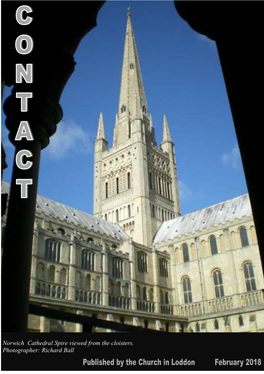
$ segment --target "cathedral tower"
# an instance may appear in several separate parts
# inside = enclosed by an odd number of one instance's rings
[[[94,215],[112,222],[118,222],[135,241],[144,245],[151,245],[153,238],[162,222],[177,217],[180,213],[177,174],[175,158],[174,145],[172,141],[166,116],[164,116],[163,127],[163,140],[160,147],[157,146],[151,115],[149,114],[132,24],[130,12],[128,11],[124,51],[118,111],[114,129],[113,146],[108,150],[104,130],[103,117],[100,113],[97,137],[95,141],[94,172]]]

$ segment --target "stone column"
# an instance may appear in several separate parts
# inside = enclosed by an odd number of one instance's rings
[[[78,11],[72,13],[72,4],[65,4],[61,18],[61,10],[52,3],[47,7],[34,3],[34,36],[34,51],[37,47],[38,53],[34,53],[34,73],[30,84],[23,78],[21,83],[16,82],[15,65],[20,61],[21,57],[15,50],[12,41],[4,44],[2,67],[2,79],[8,87],[14,86],[12,93],[4,102],[4,111],[6,115],[6,126],[9,131],[9,138],[15,147],[15,154],[9,200],[5,238],[3,244],[2,269],[2,282],[5,286],[2,290],[2,296],[5,302],[2,306],[2,330],[9,332],[26,332],[28,317],[31,261],[35,211],[41,150],[48,146],[50,137],[56,132],[56,126],[62,118],[62,110],[59,104],[60,97],[66,83],[74,69],[75,62],[73,56],[79,43],[85,34],[95,26],[97,13],[104,2],[82,2],[78,7]],[[3,11],[6,15],[3,19],[6,35],[11,35],[17,26],[17,22],[14,16],[17,5],[3,4]],[[21,150],[28,150],[28,160],[25,156],[23,162],[29,161],[31,163],[28,169],[22,169],[17,166],[16,157]],[[32,135],[16,140],[17,131],[22,121],[28,122]],[[21,93],[32,92],[32,97],[29,101],[26,112],[21,111],[21,101],[15,95]],[[33,184],[28,185],[28,198],[21,197],[21,185],[16,183],[20,179]],[[23,64],[32,63],[32,56],[30,53],[23,56]],[[62,31],[57,33],[58,27]],[[48,26],[45,20],[49,19]],[[74,27],[78,23],[78,28]]]
[[[228,243],[227,251],[228,251],[227,255],[228,255],[230,263],[232,270],[232,275],[231,275],[233,282],[232,280],[232,285],[234,297],[234,303],[233,307],[241,307],[241,302],[239,292],[239,284],[237,276],[237,271],[239,271],[236,267],[234,256],[234,251],[229,249],[232,248],[231,243],[231,239],[229,229],[224,229],[224,234],[226,239],[225,242]]]
[[[102,245],[103,247],[101,252],[102,260],[102,305],[104,306],[108,306],[108,283],[109,279],[108,270],[108,255],[105,242],[103,240]]]
[[[71,241],[69,242],[70,248],[70,261],[69,268],[68,295],[68,300],[75,300],[75,274],[76,254],[76,245],[74,241],[74,234],[72,234],[71,237]]]
[[[31,294],[35,294],[36,279],[37,271],[37,261],[38,243],[38,225],[35,221],[34,226],[33,238],[32,251],[31,269],[30,288],[30,292]]]
[[[157,254],[155,250],[155,248],[153,245],[153,250],[152,254],[153,258],[153,275],[154,293],[154,303],[155,307],[154,312],[156,313],[160,313],[160,296],[159,277],[159,267]]]
[[[207,306],[206,302],[207,298],[205,286],[204,272],[203,269],[203,262],[201,258],[200,243],[200,239],[199,237],[195,237],[195,243],[197,255],[197,259],[199,271],[200,284],[201,290],[202,300],[203,314],[204,314],[209,311],[207,311]]]
[[[15,96],[17,92],[27,92],[29,88],[24,84],[18,87],[15,85],[10,96],[6,100],[4,104],[4,109],[6,116],[6,126],[10,132],[8,137],[15,147],[15,153],[9,199],[6,229],[3,245],[2,270],[2,282],[9,285],[2,288],[2,297],[6,301],[2,311],[2,324],[4,331],[12,332],[26,332],[27,328],[30,284],[32,252],[33,237],[38,180],[41,149],[45,148],[49,142],[49,138],[56,130],[56,124],[62,119],[62,111],[60,106],[57,101],[40,94],[41,90],[32,99],[29,103],[29,111],[24,114],[20,112],[20,103]],[[23,120],[30,122],[33,140],[29,141],[23,138],[19,141],[15,140],[19,124]],[[29,156],[23,159],[23,163],[31,162],[26,169],[17,165],[17,158],[21,152],[27,151]],[[12,271],[12,276],[10,280],[10,271]],[[24,182],[28,183],[25,187]]]
[[[16,147],[15,156],[24,149],[28,150],[33,156],[29,159],[33,163],[31,169],[27,170],[20,170],[17,166],[15,160],[14,162],[9,201],[6,229],[3,244],[2,269],[2,284],[6,285],[2,290],[2,297],[5,302],[2,308],[2,325],[3,331],[12,332],[27,332],[28,308],[30,283],[34,218],[37,189],[40,154],[41,145],[38,141],[26,142],[21,141]],[[29,186],[28,198],[24,199],[21,198],[21,186],[15,183],[20,179],[32,180],[33,184]]]
[[[176,258],[174,248],[172,244],[170,247],[169,245],[169,251],[171,259],[171,273],[172,291],[173,307],[174,315],[179,315],[179,301],[177,285],[177,279],[176,268],[177,270]]]
[[[137,304],[136,285],[136,278],[135,259],[135,249],[133,245],[132,239],[130,237],[129,242],[129,249],[130,259],[129,263],[130,269],[131,289],[130,295],[131,303],[131,309],[133,310],[137,310]]]
[[[131,309],[133,310],[137,310],[137,301],[136,288],[135,271],[135,265],[133,261],[129,261],[130,270],[131,278],[131,297],[130,295],[131,301]]]

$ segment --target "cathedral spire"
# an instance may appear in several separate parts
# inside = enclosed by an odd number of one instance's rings
[[[117,222],[124,227],[128,235],[132,237],[134,242],[147,246],[152,246],[153,237],[164,220],[172,218],[179,215],[179,197],[174,146],[170,134],[166,116],[164,118],[163,142],[159,148],[155,139],[155,131],[151,115],[148,111],[146,99],[132,25],[130,12],[128,8],[120,91],[119,106],[114,127],[113,146],[108,150],[108,142],[104,139],[103,118],[100,114],[97,138],[95,142],[94,163],[94,214],[99,217],[112,222]],[[158,162],[162,159],[162,165]]]
[[[162,142],[170,141],[170,142],[172,141],[169,128],[166,115],[164,115],[163,120],[163,138]]]
[[[105,139],[105,133],[104,126],[103,115],[104,114],[100,113],[98,126],[97,135],[97,139],[96,137],[97,141],[99,139]]]
[[[124,50],[122,70],[119,103],[118,113],[121,115],[128,110],[130,120],[133,120],[138,114],[138,110],[139,108],[142,117],[142,112],[147,113],[147,105],[145,92],[144,90],[142,76],[139,61],[135,40],[131,19],[130,8],[128,8],[127,17],[127,21],[125,41]]]

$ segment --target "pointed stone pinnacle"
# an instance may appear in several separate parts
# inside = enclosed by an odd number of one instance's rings
[[[171,138],[170,132],[168,124],[166,115],[164,115],[163,120],[163,142],[170,141],[172,141]]]
[[[103,115],[104,114],[100,113],[98,127],[97,135],[97,139],[103,139],[101,138],[105,139],[105,133],[104,126]]]

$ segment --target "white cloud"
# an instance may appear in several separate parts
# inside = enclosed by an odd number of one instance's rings
[[[203,194],[199,192],[193,192],[184,182],[179,180],[179,188],[180,200],[191,201],[203,199]]]
[[[81,126],[77,125],[72,121],[66,121],[68,122],[61,121],[57,126],[57,130],[55,134],[51,137],[49,146],[46,149],[47,154],[53,158],[60,159],[69,156],[73,154],[83,154],[90,153],[92,149],[92,145],[91,136],[88,131],[84,131]]]
[[[234,169],[238,169],[238,168],[241,163],[241,161],[240,152],[237,144],[236,144],[229,153],[224,153],[221,158],[222,160],[223,165],[232,167]]]
[[[181,181],[179,181],[179,189],[180,199],[183,200],[188,200],[192,199],[193,195],[193,193],[185,183]]]

